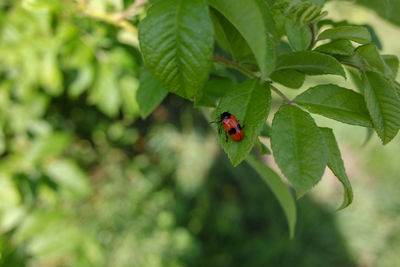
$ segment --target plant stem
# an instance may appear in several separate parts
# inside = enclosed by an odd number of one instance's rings
[[[271,90],[272,90],[282,98],[283,98],[283,99],[287,104],[291,105],[295,105],[295,103],[289,99],[286,95],[274,86],[271,83],[270,86]]]
[[[220,56],[214,56],[213,59],[214,62],[220,63],[228,67],[235,69],[251,78],[260,78],[255,75],[255,74],[243,67],[238,64],[238,63],[230,61]]]
[[[310,24],[309,26],[312,36],[311,35],[311,40],[310,44],[308,48],[308,50],[313,50],[311,49],[315,46],[316,42],[316,29],[315,24]]]
[[[258,77],[253,73],[245,68],[239,65],[238,63],[230,61],[220,56],[214,56],[213,61],[219,63],[220,63],[226,66],[237,70],[241,72],[251,78],[261,78],[259,77]],[[282,92],[278,89],[272,85],[270,83],[270,88],[283,99],[286,103],[290,105],[294,105],[294,102],[293,102]]]

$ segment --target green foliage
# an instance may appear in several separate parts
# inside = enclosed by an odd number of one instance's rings
[[[156,3],[150,8],[146,17],[142,22],[139,33],[139,38],[141,45],[141,51],[148,69],[164,88],[185,98],[193,99],[203,87],[207,79],[211,64],[213,44],[213,31],[212,24],[207,7],[204,0],[191,0],[167,1],[163,0]]]
[[[321,178],[327,163],[327,151],[325,141],[321,132],[310,115],[297,107],[288,105],[283,105],[275,115],[272,125],[271,144],[275,160],[277,164],[296,190],[297,198],[299,198],[312,188]]]
[[[342,27],[331,28],[333,29],[328,29],[323,32],[319,34],[318,39],[321,40],[329,39],[333,40],[342,39],[349,40],[362,44],[370,43],[371,41],[371,36],[369,32],[365,27],[357,26],[340,26]]]
[[[381,74],[374,72],[368,71],[363,74],[363,84],[365,101],[371,117],[374,127],[382,141],[384,145],[391,141],[398,132],[400,128],[400,120],[399,116],[400,112],[400,101],[399,96],[390,82]]]
[[[256,0],[250,0],[245,2],[238,0],[233,0],[228,2],[223,0],[208,0],[209,4],[228,19],[236,28],[247,42],[254,55],[263,78],[267,79],[269,75],[273,70],[275,66],[275,51],[273,43],[267,32],[269,31],[266,27],[265,17]],[[247,14],[247,16],[243,16],[243,14]],[[257,28],[257,32],[253,30]]]
[[[313,113],[319,114],[345,123],[367,127],[372,127],[372,123],[362,95],[351,90],[331,84],[320,85],[310,88],[296,97],[294,101],[308,110]]]
[[[344,188],[344,199],[342,204],[339,209],[342,209],[350,205],[353,199],[353,194],[351,185],[346,173],[344,165],[339,148],[334,135],[332,129],[328,128],[320,128],[324,136],[327,147],[328,153],[328,158],[327,165],[332,171],[342,184]]]
[[[162,190],[166,186],[177,187],[181,198],[191,199],[199,190],[216,153],[211,145],[216,135],[205,136],[203,118],[191,118],[187,103],[173,96],[169,107],[165,107],[168,91],[192,102],[208,117],[218,121],[222,112],[231,112],[243,125],[244,137],[239,143],[229,139],[220,124],[217,139],[236,169],[229,174],[246,167],[238,166],[245,159],[273,192],[285,212],[291,237],[295,233],[296,209],[290,191],[277,174],[250,153],[255,145],[260,146],[261,154],[271,154],[258,137],[270,138],[274,159],[300,198],[320,181],[327,165],[344,186],[345,194],[341,209],[352,203],[352,190],[333,130],[318,127],[309,113],[315,113],[340,122],[374,129],[385,145],[397,135],[400,125],[400,86],[396,79],[399,61],[395,55],[380,55],[378,38],[370,26],[350,25],[346,22],[320,21],[328,14],[323,9],[325,1],[201,0],[153,0],[143,8],[133,5],[133,11],[127,6],[134,1],[71,1],[26,0],[8,1],[0,5],[0,153],[0,188],[7,188],[1,198],[0,231],[5,231],[10,241],[0,238],[0,254],[4,242],[14,248],[22,244],[22,254],[40,257],[66,257],[65,265],[88,266],[114,263],[113,259],[122,258],[103,248],[119,244],[125,250],[125,242],[142,244],[128,250],[138,253],[138,265],[184,265],[186,252],[197,250],[192,233],[201,232],[203,216],[174,221],[174,214],[190,210],[186,207],[174,208],[176,189]],[[294,89],[301,88],[309,76],[332,74],[347,78],[344,66],[348,67],[360,93],[332,84],[319,84],[302,92],[292,100],[273,83]],[[145,221],[125,222],[121,220],[109,225],[110,218],[119,217],[119,209],[96,206],[96,193],[108,200],[109,191],[95,190],[110,177],[117,180],[110,201],[134,217],[146,214]],[[153,127],[166,121],[182,120],[167,111],[172,107],[200,131],[185,139],[171,126]],[[224,214],[214,226],[231,230],[239,219],[237,208],[229,201],[218,209]],[[78,228],[77,211],[95,219],[101,212],[97,234]],[[139,236],[142,231],[154,234],[155,239],[168,240],[154,248],[152,239]],[[110,240],[108,232],[121,228],[122,240]],[[384,1],[385,13],[397,9],[397,1]],[[284,100],[284,104],[272,101],[271,90]],[[229,185],[222,190],[228,198],[234,194]],[[128,194],[128,207],[120,206],[124,193]],[[190,221],[190,230],[181,228],[182,221]],[[50,208],[57,204],[67,206],[61,211]],[[152,119],[134,123],[139,116]],[[360,1],[363,5],[374,6],[370,1]],[[322,25],[329,25],[329,29],[319,32]],[[14,257],[14,252],[7,251],[6,257]],[[209,263],[216,265],[221,261],[211,259]],[[266,122],[274,117],[270,129]],[[98,213],[89,213],[93,205]],[[117,263],[134,262],[130,258]],[[269,116],[270,109],[279,111]],[[58,232],[58,224],[66,231]],[[202,205],[213,206],[205,200]],[[242,172],[238,181],[247,175]],[[96,234],[103,236],[99,243]],[[183,132],[192,126],[185,125]],[[244,200],[234,197],[237,202]]]
[[[295,229],[296,219],[296,205],[293,197],[290,191],[280,178],[275,172],[265,165],[261,163],[255,158],[251,154],[246,158],[246,162],[253,167],[256,171],[268,185],[271,190],[274,194],[285,213],[288,222],[290,237],[293,238]]]
[[[320,53],[309,51],[305,51],[303,52],[295,52],[279,56],[277,60],[277,70],[286,70],[293,69],[310,75],[333,74],[342,76],[346,77],[344,70],[340,63],[334,58],[328,55]]]
[[[260,84],[259,79],[252,79],[237,85],[227,94],[223,97],[221,99],[215,110],[214,115],[215,120],[219,122],[220,118],[218,117],[224,112],[228,112],[235,115],[244,129],[245,129],[245,134],[243,138],[240,142],[235,142],[231,139],[226,139],[226,134],[224,129],[220,130],[221,126],[219,123],[217,126],[219,133],[218,139],[223,148],[230,158],[233,165],[236,166],[244,160],[253,147],[264,125],[265,121],[270,109],[271,101],[271,95],[270,90],[267,84]]]

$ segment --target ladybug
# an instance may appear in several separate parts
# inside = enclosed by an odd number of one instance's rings
[[[226,136],[226,143],[228,140],[228,135],[229,135],[231,139],[237,142],[241,141],[242,140],[244,135],[243,130],[235,116],[231,114],[228,112],[223,112],[220,116],[220,120],[216,122],[218,122],[224,127]],[[220,133],[220,128],[219,131]]]

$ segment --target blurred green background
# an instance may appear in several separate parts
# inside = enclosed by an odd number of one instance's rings
[[[132,29],[109,22],[103,15],[123,10],[134,1],[124,0],[59,1],[37,0],[0,0],[0,266],[400,266],[400,138],[383,147],[375,136],[363,147],[367,134],[364,128],[344,125],[315,116],[319,125],[332,127],[335,131],[354,190],[354,202],[349,208],[335,213],[342,199],[342,187],[328,170],[320,184],[298,202],[298,220],[295,239],[290,240],[284,215],[265,183],[244,163],[234,169],[217,144],[215,133],[204,118],[202,109],[193,109],[191,103],[172,95],[168,96],[148,119],[139,118],[139,107],[135,100],[142,64],[136,37]],[[371,10],[348,1],[332,1],[326,5],[330,18],[373,26],[382,43],[383,53],[400,55],[400,28],[379,17]],[[304,88],[316,83],[333,82],[354,88],[350,80],[317,77],[309,80]],[[136,27],[143,14],[139,12],[130,17],[130,23]],[[399,12],[388,13],[380,11],[394,22],[399,22]],[[288,95],[296,95],[299,91],[282,88]],[[274,98],[275,109],[281,100]],[[271,156],[264,159],[273,165]],[[367,7],[369,1],[359,1]]]

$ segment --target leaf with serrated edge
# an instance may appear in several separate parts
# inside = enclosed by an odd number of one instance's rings
[[[193,99],[202,88],[207,80],[210,72],[212,59],[214,41],[213,40],[213,27],[207,6],[204,0],[166,0],[162,1],[158,1],[148,10],[146,18],[142,21],[139,27],[139,33],[140,47],[146,65],[155,79],[159,81],[162,86],[169,91],[185,98]]]
[[[328,161],[327,165],[342,184],[344,189],[344,199],[341,206],[340,205],[339,210],[345,208],[350,205],[353,199],[353,194],[351,185],[346,173],[344,163],[341,156],[340,150],[337,143],[334,135],[332,129],[320,127],[321,130],[324,136],[328,151]]]
[[[236,166],[244,159],[251,150],[255,142],[263,127],[271,105],[271,95],[268,83],[261,84],[259,79],[252,79],[239,84],[232,88],[232,91],[223,97],[214,112],[214,119],[219,122],[220,116],[223,112],[228,112],[232,114],[236,117],[243,128],[244,136],[242,140],[237,143],[228,137],[228,141],[226,142],[224,127],[218,126],[221,130],[218,139],[224,150],[228,155],[233,165]]]
[[[365,44],[371,42],[371,36],[369,32],[365,27],[359,26],[339,26],[341,27],[337,27],[330,29],[328,29],[323,32],[318,36],[318,40],[333,39],[331,40],[341,39],[345,39],[353,41],[361,44]]]
[[[354,91],[332,84],[328,84],[324,85],[320,85],[310,88],[295,98],[294,102],[304,107],[309,111],[313,113],[319,114],[332,119],[354,125],[359,125],[365,127],[373,127],[369,114],[362,95]]]
[[[270,74],[273,70],[275,66],[275,48],[273,43],[267,32],[268,30],[265,25],[264,17],[256,0],[249,0],[245,1],[239,0],[208,0],[209,4],[228,19],[236,28],[247,42],[251,49],[257,61],[263,78],[267,79]],[[265,34],[259,34],[264,32]]]
[[[296,218],[296,204],[294,199],[288,187],[274,171],[267,166],[258,161],[255,157],[249,154],[245,161],[262,177],[277,199],[283,210],[286,216],[290,233],[290,237],[293,238],[295,230]]]
[[[383,144],[386,144],[392,140],[396,135],[400,127],[400,99],[391,82],[384,78],[381,74],[372,71],[368,71],[362,74],[365,100],[368,109],[375,129]]]
[[[323,53],[326,53],[336,55],[352,55],[354,52],[354,48],[349,40],[337,40],[324,44],[315,48],[315,52],[316,51]]]
[[[327,162],[327,150],[324,138],[320,130],[312,118],[309,113],[305,112],[296,106],[286,105],[282,105],[274,117],[272,125],[271,144],[272,149],[275,160],[282,172],[289,180],[296,190],[297,198],[301,197],[319,182],[324,172]]]
[[[289,70],[276,71],[271,74],[271,79],[275,82],[279,83],[289,88],[296,89],[300,88],[303,84],[305,80],[305,74],[301,72],[291,69],[287,69]]]
[[[356,50],[356,53],[363,57],[366,63],[371,67],[376,69],[376,70],[386,74],[391,75],[391,69],[387,66],[382,58],[379,53],[378,50],[374,44],[369,44],[358,47]]]
[[[316,52],[310,51],[302,51],[300,52],[295,52],[287,54],[284,54],[278,57],[276,71],[283,70],[294,69],[305,73],[310,75],[331,74],[339,75],[345,77],[346,75],[342,66],[334,57],[324,54]]]

